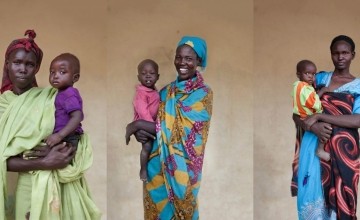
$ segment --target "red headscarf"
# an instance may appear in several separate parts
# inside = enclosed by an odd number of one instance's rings
[[[18,49],[24,49],[28,52],[32,51],[35,55],[37,60],[37,68],[34,73],[37,73],[40,67],[41,61],[42,61],[43,53],[42,51],[35,42],[34,39],[36,36],[36,34],[34,30],[28,30],[25,32],[25,36],[28,35],[28,38],[17,39],[11,42],[6,51],[5,56],[5,60],[3,70],[3,75],[1,89],[1,93],[2,93],[8,90],[12,90],[13,85],[9,78],[9,74],[6,62],[9,58],[10,54],[14,51]],[[33,86],[37,86],[36,78],[33,83]]]

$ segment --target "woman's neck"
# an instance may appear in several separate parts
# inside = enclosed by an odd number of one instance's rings
[[[349,69],[345,69],[343,70],[334,70],[334,71],[331,77],[331,80],[328,87],[330,91],[333,91],[350,82],[354,80],[355,78],[349,71]]]
[[[34,86],[30,86],[32,87],[22,89],[18,88],[15,88],[15,86],[12,90],[13,93],[17,95],[20,95],[26,92],[32,88]]]
[[[353,77],[348,68],[347,69],[343,69],[341,70],[335,69],[333,72],[333,76],[340,77]]]

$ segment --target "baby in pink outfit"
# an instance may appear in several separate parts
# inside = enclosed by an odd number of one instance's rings
[[[133,101],[134,111],[134,120],[142,119],[148,121],[155,122],[160,100],[159,94],[155,86],[155,84],[159,78],[158,69],[158,64],[154,61],[150,59],[146,59],[141,62],[138,66],[138,79],[140,84],[136,86],[136,93]],[[140,163],[141,167],[140,172],[140,179],[143,181],[147,181],[147,164],[148,160],[152,147],[152,141],[149,141],[143,144],[140,156]]]

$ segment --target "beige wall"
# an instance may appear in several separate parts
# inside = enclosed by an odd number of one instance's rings
[[[34,29],[37,34],[36,41],[42,49],[44,53],[44,57],[41,68],[37,76],[39,86],[43,87],[48,86],[48,71],[51,60],[56,56],[64,52],[71,52],[79,57],[81,64],[81,76],[80,81],[74,85],[80,90],[84,103],[85,120],[83,124],[85,131],[89,133],[92,142],[94,153],[94,160],[93,165],[86,174],[89,185],[96,203],[103,213],[106,220],[106,203],[106,178],[107,174],[106,169],[106,112],[106,73],[107,69],[106,62],[106,49],[105,45],[106,35],[106,6],[103,1],[93,1],[89,5],[87,0],[73,1],[69,0],[57,1],[48,1],[34,0],[30,1],[22,0],[16,0],[14,1],[0,1],[0,26],[1,30],[0,39],[0,52],[3,60],[7,46],[13,39],[22,37],[27,29]]]
[[[136,67],[139,61],[150,57],[159,63],[161,77],[158,83],[159,89],[176,78],[173,64],[175,45],[182,35],[191,34],[202,36],[207,40],[209,49],[209,66],[203,77],[214,91],[214,111],[206,153],[202,186],[199,194],[201,219],[296,219],[296,199],[290,197],[289,185],[291,176],[291,165],[294,148],[295,131],[291,117],[291,100],[290,93],[292,82],[296,79],[294,70],[297,61],[304,58],[312,59],[320,70],[332,70],[329,48],[330,41],[338,34],[348,34],[360,45],[360,33],[357,28],[360,18],[358,11],[360,5],[357,1],[335,2],[324,1],[267,0],[245,1],[228,0],[222,3],[214,0],[182,1],[159,0],[155,1],[90,1],[62,1],[60,6],[53,2],[16,0],[4,2],[0,0],[0,51],[4,52],[11,39],[20,37],[27,28],[34,28],[38,34],[37,41],[44,51],[44,61],[38,76],[41,87],[47,85],[47,69],[52,58],[62,52],[69,51],[79,56],[82,64],[82,74],[80,82],[76,84],[84,99],[86,118],[83,126],[90,133],[94,150],[94,165],[86,174],[96,202],[104,214],[103,219],[142,219],[142,202],[141,183],[138,179],[140,145],[133,140],[129,146],[125,146],[124,133],[126,124],[132,120],[131,101],[136,83]],[[351,70],[356,76],[360,76],[359,58],[355,58]]]
[[[254,42],[254,154],[254,219],[269,219],[288,220],[297,218],[296,207],[296,199],[290,196],[291,165],[294,153],[295,129],[291,118],[292,106],[290,92],[292,88],[292,83],[296,80],[295,71],[296,63],[300,60],[306,58],[314,61],[319,70],[334,70],[330,56],[329,47],[332,39],[339,34],[344,34],[352,37],[356,44],[360,46],[360,32],[358,28],[360,17],[358,10],[360,6],[359,1],[315,1],[275,0],[271,1],[261,0],[254,0],[254,7],[254,31],[255,35]],[[351,71],[355,76],[360,77],[359,57],[353,60]]]
[[[142,204],[141,183],[138,179],[140,145],[133,141],[129,146],[125,146],[124,135],[125,125],[132,120],[131,102],[136,82],[136,67],[139,61],[145,58],[153,58],[159,63],[161,76],[158,86],[160,88],[176,78],[173,60],[175,47],[181,36],[186,34],[203,36],[207,41],[209,49],[209,65],[204,77],[214,91],[214,103],[213,116],[204,165],[203,183],[200,193],[200,210],[202,219],[220,219],[226,212],[229,219],[239,218],[252,219],[253,178],[252,173],[252,95],[251,91],[253,44],[253,9],[252,1],[229,1],[225,4],[220,4],[216,1],[159,1],[155,2],[125,1],[69,1],[53,2],[16,0],[9,2],[0,1],[0,23],[1,31],[0,49],[4,53],[11,40],[21,37],[27,28],[35,29],[38,35],[36,41],[45,53],[41,69],[37,76],[40,86],[48,86],[48,68],[52,58],[63,52],[72,52],[81,59],[81,79],[76,85],[80,90],[84,100],[85,119],[84,128],[91,136],[94,152],[94,165],[86,174],[95,200],[104,214],[102,219],[142,219]]]
[[[206,152],[202,184],[199,196],[201,219],[211,220],[224,219],[252,219],[253,214],[252,207],[253,190],[252,159],[253,152],[252,147],[252,91],[253,29],[253,1],[242,1],[230,0],[223,4],[213,0],[181,1],[139,1],[119,2],[115,0],[109,0],[108,41],[107,47],[108,51],[108,116],[108,213],[109,219],[142,219],[142,184],[138,177],[139,167],[139,156],[141,145],[133,139],[129,146],[125,145],[124,137],[126,124],[131,121],[133,116],[131,104],[134,92],[134,87],[137,83],[136,70],[137,65],[142,59],[151,58],[158,62],[160,66],[160,79],[157,85],[160,89],[166,84],[174,80],[176,76],[173,61],[176,44],[182,35],[198,35],[207,39],[209,55],[208,67],[204,75],[206,81],[212,88],[214,92],[214,100],[213,115]]]

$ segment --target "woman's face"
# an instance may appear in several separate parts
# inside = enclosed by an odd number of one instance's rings
[[[13,92],[16,94],[21,94],[32,88],[32,84],[35,78],[35,75],[38,69],[37,64],[37,60],[35,54],[32,52],[28,52],[23,49],[17,49],[10,54],[9,58],[6,62],[10,80],[13,85]]]
[[[174,64],[178,73],[178,77],[179,81],[187,80],[191,78],[195,75],[197,66],[201,63],[195,52],[190,46],[186,45],[182,45],[177,48],[175,57]]]
[[[351,45],[349,44],[345,41],[339,41],[335,43],[331,49],[331,57],[336,70],[340,70],[349,69],[351,62],[355,55],[355,51],[354,53],[351,49]]]

